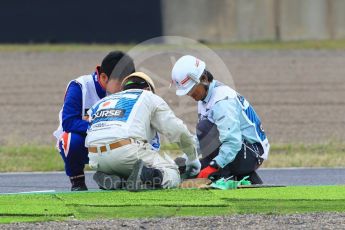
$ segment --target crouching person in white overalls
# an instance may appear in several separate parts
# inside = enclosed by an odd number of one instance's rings
[[[101,188],[106,189],[117,189],[122,188],[124,184],[122,178],[124,178],[126,189],[130,191],[137,191],[143,189],[168,188],[178,187],[181,181],[177,165],[168,155],[161,156],[157,151],[152,150],[152,145],[148,143],[154,138],[157,132],[164,135],[172,142],[177,142],[181,150],[189,157],[186,164],[188,173],[192,176],[198,175],[200,168],[200,162],[197,156],[194,139],[182,121],[176,117],[165,101],[160,97],[155,94],[155,87],[152,79],[142,72],[135,72],[124,79],[122,83],[122,90],[124,91],[106,97],[98,102],[89,110],[90,124],[87,132],[86,145],[89,151],[90,166],[97,170],[94,179]]]

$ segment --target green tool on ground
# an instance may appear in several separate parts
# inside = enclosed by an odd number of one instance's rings
[[[251,185],[251,182],[248,180],[246,180],[250,177],[248,175],[241,180],[239,181],[231,180],[232,177],[226,178],[222,178],[214,182],[210,185],[210,187],[214,188],[223,189],[221,190],[237,189],[239,186],[244,185]]]

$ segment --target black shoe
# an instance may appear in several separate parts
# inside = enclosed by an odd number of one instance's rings
[[[126,187],[128,191],[136,191],[148,189],[155,189],[160,188],[162,187],[163,175],[161,171],[157,169],[146,167],[141,159],[140,159],[134,164],[132,172],[128,178],[126,183]]]
[[[182,157],[178,157],[174,160],[175,162],[178,167],[178,169],[180,173],[180,175],[184,174],[186,171],[186,159]]]
[[[104,172],[97,171],[93,176],[94,181],[98,184],[99,188],[103,190],[112,190],[121,189],[123,186],[123,179],[116,175],[111,175],[103,173]]]
[[[259,175],[255,172],[257,171],[252,172],[250,175],[249,173],[249,176],[248,180],[253,184],[263,184],[263,182]]]
[[[71,191],[88,191],[88,189],[85,183],[84,185],[78,186],[73,186],[71,187]]]
[[[80,176],[70,177],[71,185],[72,183],[71,191],[87,191],[88,189],[85,183],[85,175],[78,175]]]

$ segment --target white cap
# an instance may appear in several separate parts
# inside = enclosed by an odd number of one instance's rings
[[[172,80],[174,84],[175,84],[177,88],[176,91],[176,95],[181,96],[186,95],[196,84],[200,82],[200,78],[205,69],[206,65],[205,62],[202,61],[193,56],[189,55],[186,55],[177,60],[172,70]]]

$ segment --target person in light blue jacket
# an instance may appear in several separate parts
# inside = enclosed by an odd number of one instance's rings
[[[180,58],[175,64],[172,70],[172,81],[177,86],[176,94],[179,96],[188,95],[198,102],[198,114],[197,135],[200,147],[202,169],[197,178],[209,178],[214,180],[223,177],[232,177],[238,180],[245,176],[249,176],[249,180],[254,184],[262,184],[262,180],[255,171],[268,156],[270,146],[266,134],[263,129],[260,118],[247,100],[241,95],[229,87],[218,81],[213,79],[213,75],[206,69],[206,63],[191,55],[187,55]]]

